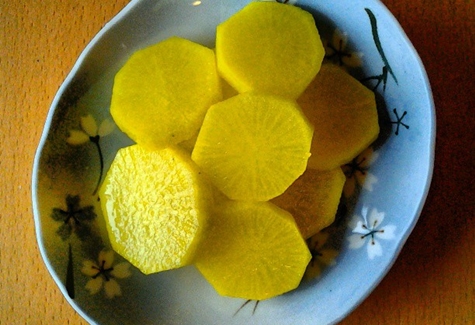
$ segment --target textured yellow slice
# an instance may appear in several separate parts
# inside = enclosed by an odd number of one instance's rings
[[[307,169],[304,174],[300,177],[281,195],[275,198],[271,202],[286,210],[292,214],[304,238],[310,238],[324,228],[328,226],[334,221],[346,179],[342,169],[338,167],[332,170],[322,171],[311,169]]]
[[[324,55],[324,49],[312,15],[303,9],[290,5],[273,2],[252,2],[217,27],[216,46],[217,61],[218,69],[223,78],[227,80],[231,86],[240,92],[255,91],[275,94],[294,99],[300,95],[317,73],[321,65]]]
[[[209,109],[202,126],[192,153],[192,158],[210,178],[215,186],[230,198],[239,200],[265,201],[283,193],[287,187],[305,171],[307,163],[313,130],[311,126],[295,101],[256,93],[245,93],[230,98],[214,105]]]
[[[193,42],[177,37],[172,37],[157,44],[138,51],[131,56],[115,77],[110,111],[119,128],[137,143],[150,148],[162,148],[179,143],[192,137],[198,131],[208,107],[221,99],[221,87],[215,64],[215,54],[212,50]]]
[[[137,144],[119,150],[106,176],[100,191],[101,206],[105,217],[110,241],[113,249],[146,274],[172,269],[190,264],[207,222],[209,207],[212,201],[212,195],[209,186],[201,177],[195,165],[186,154],[176,149],[170,148],[158,151],[148,151]]]
[[[246,299],[260,300],[270,298],[292,290],[297,287],[301,280],[311,257],[309,250],[298,229],[291,215],[287,212],[268,202],[259,202],[255,203],[239,201],[228,201],[219,207],[214,218],[210,218],[210,227],[197,255],[195,264],[199,270],[215,289],[221,295]]]
[[[315,128],[311,151],[312,155],[308,162],[309,168],[326,170],[338,167],[349,162],[372,143],[377,137],[379,133],[378,117],[374,93],[367,88],[345,71],[337,66],[329,64],[325,64],[298,101],[306,115]]]

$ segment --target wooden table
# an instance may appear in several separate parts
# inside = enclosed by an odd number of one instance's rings
[[[369,298],[341,324],[475,324],[475,181],[475,80],[475,2],[470,0],[386,0],[384,2],[398,19],[421,56],[432,84],[437,112],[437,138],[435,170],[431,190],[419,222],[393,268]],[[1,126],[0,169],[1,173],[0,202],[0,324],[85,324],[84,320],[70,307],[49,275],[39,254],[35,235],[31,202],[31,185],[32,163],[49,107],[58,88],[85,46],[104,24],[127,4],[128,0],[103,1],[51,0],[37,1],[15,0],[0,0],[0,92]]]

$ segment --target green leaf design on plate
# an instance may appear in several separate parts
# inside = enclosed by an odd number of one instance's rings
[[[374,42],[384,64],[381,75],[372,76],[364,79],[362,81],[377,80],[377,82],[373,89],[374,91],[382,82],[383,86],[383,91],[386,89],[388,74],[393,78],[396,84],[398,84],[398,81],[388,61],[383,49],[379,35],[378,30],[377,20],[374,14],[369,8],[365,8],[365,12],[366,11],[370,20],[372,33]]]

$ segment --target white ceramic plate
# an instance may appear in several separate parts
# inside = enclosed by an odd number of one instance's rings
[[[260,302],[220,297],[192,266],[146,277],[111,250],[104,227],[96,189],[118,149],[132,142],[115,127],[109,114],[109,106],[114,75],[129,56],[136,50],[172,35],[177,35],[213,47],[216,25],[244,6],[249,1],[203,0],[142,0],[133,1],[96,36],[83,52],[54,99],[35,160],[33,182],[33,203],[39,247],[48,269],[69,302],[89,322],[96,324],[330,324],[341,320],[371,292],[391,267],[418,218],[428,191],[434,158],[435,113],[427,76],[417,54],[395,19],[378,0],[350,0],[330,1],[304,0],[290,1],[289,5],[298,5],[312,12],[327,46],[327,60],[347,67],[349,72],[377,93],[382,133],[380,139],[367,151],[346,167],[348,182],[337,221],[310,244],[314,257],[311,270],[318,275],[315,279],[303,282],[297,290],[276,298]],[[98,270],[91,272],[90,265],[95,265]]]

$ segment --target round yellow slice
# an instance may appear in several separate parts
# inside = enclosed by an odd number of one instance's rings
[[[308,169],[281,195],[275,198],[271,202],[286,210],[292,214],[304,238],[308,239],[332,223],[335,219],[346,178],[340,167],[331,170],[323,171],[312,169]]]
[[[158,149],[179,143],[192,137],[198,131],[208,107],[221,99],[221,88],[220,79],[217,73],[214,51],[201,45],[179,37],[172,37],[163,41],[134,53],[115,76],[110,111],[112,116],[118,127],[137,143],[149,148]]]
[[[207,182],[203,180],[196,166],[186,154],[176,149],[169,148],[157,151],[148,151],[137,144],[119,150],[106,176],[99,193],[102,208],[105,218],[110,241],[113,249],[146,274],[172,269],[190,264],[207,223],[209,208],[212,203],[212,193]]]
[[[314,135],[311,150],[312,155],[308,162],[309,168],[324,170],[329,170],[348,163],[371,144],[377,137],[379,133],[378,115],[374,93],[338,66],[330,64],[325,64],[307,89],[297,101],[314,127]]]
[[[283,193],[287,187],[305,171],[308,159],[313,130],[302,111],[295,101],[268,95],[253,93],[245,93],[230,98],[212,106],[206,115],[192,153],[192,158],[200,168],[204,172],[209,176],[214,185],[231,199],[240,200],[265,201]]]
[[[295,99],[301,94],[319,70],[325,53],[313,16],[308,12],[295,6],[273,2],[252,2],[217,27],[216,44],[217,66],[221,75],[234,88],[240,92],[255,91],[274,94],[281,96]]]
[[[297,227],[293,218],[289,213],[268,202],[257,202],[229,201],[224,203],[218,208],[214,217],[210,219],[210,227],[197,254],[195,265],[218,293],[225,296],[256,300],[267,299],[284,293],[294,289],[299,285],[311,257],[309,250]]]

